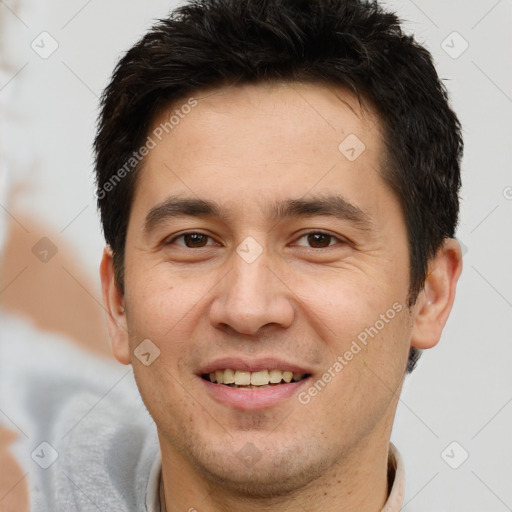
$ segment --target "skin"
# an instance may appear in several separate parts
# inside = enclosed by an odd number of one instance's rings
[[[106,248],[101,265],[102,284],[114,354],[121,363],[132,364],[140,392],[158,428],[167,510],[253,510],[292,511],[300,503],[305,511],[380,511],[387,498],[387,459],[391,429],[411,345],[424,350],[437,344],[450,311],[462,265],[459,243],[447,239],[430,266],[430,273],[414,307],[408,309],[409,269],[407,234],[399,202],[380,176],[384,152],[378,118],[369,107],[363,112],[349,92],[321,85],[292,83],[236,86],[197,93],[198,105],[146,156],[131,208],[126,244],[124,296],[115,282],[110,249]],[[241,410],[213,399],[197,374],[199,368],[224,355],[251,358],[275,357],[307,367],[313,375],[299,391],[308,390],[366,328],[375,324],[395,303],[403,307],[306,406],[298,401],[298,391],[278,405],[258,410]],[[322,215],[276,220],[267,215],[273,201],[324,196],[335,193],[361,210],[370,222],[363,228],[351,220]],[[144,229],[148,212],[172,195],[215,201],[223,211],[220,218],[185,217],[164,219],[148,231]],[[160,349],[160,356],[147,367],[134,356],[134,350],[146,338]],[[352,162],[337,147],[351,133],[364,142],[365,150]],[[255,262],[247,263],[235,249],[250,235],[263,249]],[[237,453],[250,442],[260,456],[257,462],[246,466]],[[185,232],[200,232],[209,238],[177,238]],[[304,236],[321,230],[333,236],[320,239]],[[164,111],[155,126],[169,117]]]

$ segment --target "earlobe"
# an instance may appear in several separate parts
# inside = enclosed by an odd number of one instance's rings
[[[107,314],[107,322],[113,353],[117,360],[123,364],[130,364],[131,360],[130,356],[128,331],[125,312],[124,297],[115,280],[113,264],[113,257],[111,248],[107,246],[104,251],[100,267],[100,273],[103,299]]]
[[[443,244],[438,251],[434,259],[430,262],[428,275],[425,281],[424,288],[420,293],[414,309],[411,342],[411,346],[420,349],[426,349],[434,347],[438,342],[453,305],[457,282],[462,270],[462,257],[460,245],[457,240],[449,238]]]

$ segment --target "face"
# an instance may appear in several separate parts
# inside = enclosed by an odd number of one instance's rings
[[[247,492],[288,492],[337,467],[342,460],[359,458],[389,435],[411,341],[411,313],[406,307],[409,279],[407,234],[399,202],[380,176],[384,151],[378,119],[370,110],[361,111],[356,100],[346,92],[318,85],[292,84],[239,86],[196,94],[197,104],[166,132],[148,154],[137,183],[126,240],[125,295],[119,299],[126,311],[113,329],[114,351],[122,362],[132,362],[140,392],[159,429],[163,455],[186,471],[192,467],[204,477]],[[155,129],[170,118],[167,111],[154,124]]]

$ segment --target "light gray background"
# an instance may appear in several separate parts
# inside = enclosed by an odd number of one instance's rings
[[[406,380],[392,438],[405,459],[407,483],[404,511],[512,511],[512,444],[510,440],[512,421],[512,348],[510,330],[512,323],[512,171],[511,113],[512,109],[512,0],[396,0],[385,2],[407,21],[407,27],[433,53],[440,76],[444,78],[465,133],[461,221],[458,236],[466,248],[463,274],[459,284],[455,306],[438,348],[425,352],[417,370]],[[177,2],[159,0],[143,1],[101,0],[6,1],[1,1],[3,63],[0,78],[2,181],[7,176],[9,189],[24,181],[30,185],[18,198],[17,206],[60,232],[63,241],[75,247],[75,256],[90,277],[89,289],[100,298],[97,270],[103,244],[93,196],[91,143],[93,138],[99,96],[119,56],[145,32],[155,18],[164,16]],[[60,46],[48,59],[42,59],[30,46],[42,31],[48,31]],[[5,187],[2,183],[1,205],[6,206]],[[470,457],[457,469],[451,468],[461,463],[466,452]]]

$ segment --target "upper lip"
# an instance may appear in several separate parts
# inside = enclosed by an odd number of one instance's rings
[[[208,374],[220,370],[230,369],[251,372],[276,369],[283,371],[290,371],[294,373],[311,374],[311,370],[297,364],[289,362],[279,358],[267,358],[255,359],[236,357],[225,357],[213,361],[201,367],[198,373],[199,375]]]

